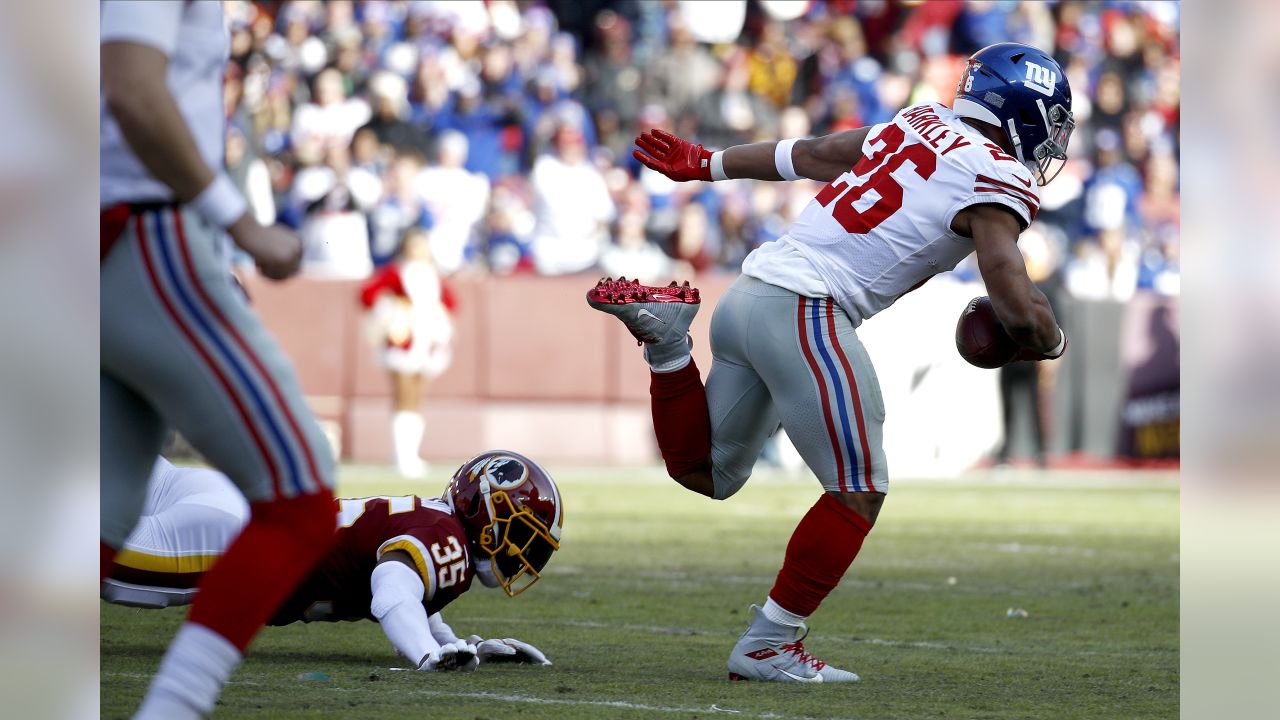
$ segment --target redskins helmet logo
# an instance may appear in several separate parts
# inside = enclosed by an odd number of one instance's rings
[[[495,456],[479,462],[472,466],[469,473],[473,479],[477,480],[482,477],[488,480],[491,487],[497,490],[508,491],[515,489],[525,483],[529,476],[528,470],[524,463],[517,459],[507,456]]]

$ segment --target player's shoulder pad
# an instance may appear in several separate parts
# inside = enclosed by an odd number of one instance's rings
[[[989,201],[1008,206],[1023,218],[1024,227],[1034,220],[1040,206],[1039,189],[1029,169],[992,144],[977,148],[966,156],[968,163],[973,172],[973,193]]]
[[[976,153],[978,160],[975,164],[975,176],[982,176],[995,181],[1012,184],[1018,191],[1029,194],[1038,200],[1039,196],[1039,188],[1030,170],[1025,165],[1006,155],[998,148],[983,148],[985,155]]]
[[[935,102],[925,102],[903,108],[894,117],[892,124],[910,134],[920,142],[927,145],[935,152],[939,163],[958,168],[962,174],[974,174],[979,166],[985,166],[989,151],[983,145],[988,141],[979,132],[969,127],[947,106]]]
[[[928,119],[936,119],[949,113],[949,108],[940,103],[931,101],[926,101],[903,107],[894,115],[894,121],[908,122],[917,118],[917,116],[933,116]]]
[[[418,496],[418,502],[421,510],[442,516],[453,517],[455,513],[444,498],[433,498]]]

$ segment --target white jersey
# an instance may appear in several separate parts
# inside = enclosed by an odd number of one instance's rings
[[[975,248],[972,240],[953,233],[951,223],[958,212],[972,205],[986,203],[1006,206],[1017,215],[1024,230],[1034,217],[1039,207],[1038,190],[1028,169],[998,148],[943,104],[927,103],[902,109],[891,122],[871,127],[863,146],[864,158],[817,194],[782,238],[759,247],[743,261],[743,273],[808,297],[831,296],[857,326],[936,274],[952,269]]]
[[[167,84],[205,162],[214,171],[222,167],[224,134],[223,75],[229,52],[229,36],[225,24],[221,2],[131,2],[108,0],[100,5],[100,42],[129,42],[155,47],[168,57]],[[172,190],[149,173],[131,151],[105,102],[100,95],[100,202],[103,207],[126,201],[165,201],[173,198]]]

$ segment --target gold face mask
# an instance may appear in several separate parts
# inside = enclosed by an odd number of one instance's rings
[[[540,573],[554,552],[559,549],[559,543],[543,522],[526,507],[517,507],[506,492],[498,491],[490,494],[488,499],[491,504],[493,522],[484,528],[480,536],[480,550],[492,563],[493,572],[503,590],[512,598],[525,591],[540,579]]]

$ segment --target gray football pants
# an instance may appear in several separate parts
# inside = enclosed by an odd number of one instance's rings
[[[883,445],[884,405],[874,368],[846,313],[829,298],[809,298],[745,275],[739,277],[717,304],[711,326],[711,347],[714,359],[706,385],[712,430],[712,463],[716,497],[722,499],[735,494],[748,479],[764,443],[780,424],[827,491],[887,491],[888,481]]]
[[[291,365],[233,282],[226,261],[216,253],[216,232],[194,213],[166,207],[135,212],[101,266],[101,362],[100,377],[101,537],[109,546],[120,547],[138,520],[145,499],[148,478],[169,428],[178,429],[210,463],[229,476],[251,502],[312,494],[333,488],[334,462],[329,446],[307,404]]]

